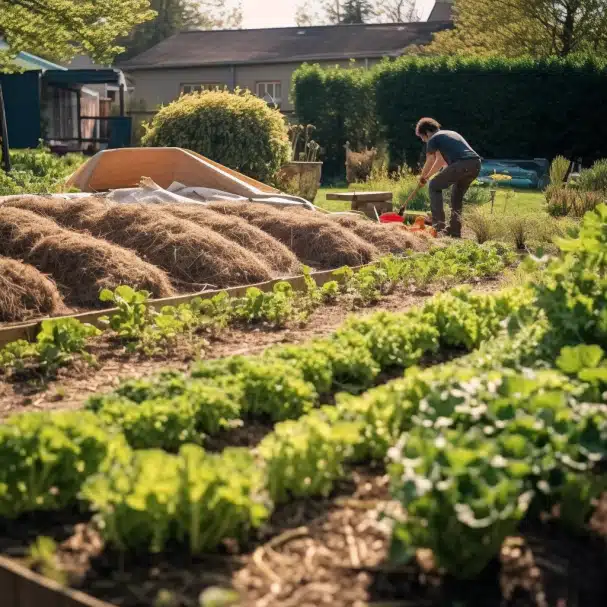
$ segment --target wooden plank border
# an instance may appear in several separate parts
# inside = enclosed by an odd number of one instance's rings
[[[158,310],[167,305],[177,305],[190,302],[194,298],[199,297],[203,299],[209,299],[220,293],[225,292],[232,297],[243,297],[249,288],[255,287],[265,292],[271,291],[278,282],[288,282],[297,291],[304,291],[306,285],[304,275],[298,275],[293,277],[279,278],[264,282],[221,289],[209,290],[166,298],[150,300],[149,304],[153,309]],[[50,318],[39,319],[39,320],[13,324],[0,329],[0,346],[21,339],[33,341],[40,330],[42,321]],[[98,327],[102,326],[99,318],[118,312],[117,308],[108,308],[99,310],[72,315],[54,317],[50,319],[69,318],[74,318],[84,323],[88,323]],[[316,272],[310,274],[319,287],[334,279],[333,275],[336,269]],[[375,261],[364,265],[352,267],[354,271],[375,265]]]
[[[113,607],[111,604],[101,601],[82,592],[66,588],[32,571],[13,560],[0,556],[0,604],[4,607]]]

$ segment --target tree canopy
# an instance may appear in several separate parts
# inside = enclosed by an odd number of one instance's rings
[[[565,56],[575,53],[605,54],[607,50],[607,0],[454,0],[455,29],[438,33],[430,46],[426,47],[425,52],[447,54],[487,56],[493,55],[512,56],[530,55],[534,57]]]
[[[68,61],[77,54],[86,53],[94,60],[102,64],[109,63],[122,50],[115,40],[127,36],[136,25],[154,17],[149,0],[0,0],[0,34],[10,48],[0,54],[0,67],[9,66],[11,57],[21,51],[28,51],[56,61]]]
[[[306,0],[297,6],[296,17],[296,23],[300,26],[306,26],[332,24],[381,23],[397,23],[418,21],[419,17],[416,0],[322,0],[316,3],[312,0]]]
[[[174,34],[187,29],[238,28],[242,22],[242,11],[240,2],[234,2],[230,3],[223,0],[151,0],[151,7],[156,13],[156,18],[138,25],[122,43],[126,49],[120,59],[127,59],[141,53]]]

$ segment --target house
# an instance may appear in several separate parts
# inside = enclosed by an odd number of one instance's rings
[[[130,143],[131,119],[124,116],[124,101],[125,79],[118,69],[69,69],[26,52],[19,52],[13,62],[19,73],[0,73],[0,83],[2,87],[7,120],[9,145],[13,148],[35,148],[41,140],[52,147],[74,150],[96,149],[100,147],[119,147]],[[103,116],[101,93],[91,87],[108,84],[122,90],[121,117]],[[0,40],[0,50],[8,50],[8,45]]]
[[[176,34],[141,54],[119,65],[134,88],[134,100],[149,113],[187,93],[218,87],[247,89],[275,104],[287,114],[294,110],[289,94],[293,72],[304,62],[348,67],[354,59],[358,66],[371,66],[386,57],[393,58],[403,55],[409,46],[429,44],[434,33],[452,26],[449,21],[392,24],[372,24],[277,28],[271,29],[186,31]]]
[[[432,10],[428,18],[428,22],[441,21],[449,21],[453,19],[453,0],[436,0]]]

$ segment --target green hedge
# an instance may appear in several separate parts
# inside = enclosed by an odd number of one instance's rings
[[[481,154],[488,158],[512,157],[525,158],[543,157],[552,158],[559,154],[569,157],[581,157],[587,162],[607,156],[607,140],[601,132],[602,114],[607,101],[607,66],[604,61],[575,57],[539,60],[494,58],[486,59],[467,59],[407,56],[394,61],[386,61],[371,70],[349,70],[323,69],[318,66],[304,66],[294,77],[294,97],[298,118],[317,125],[319,143],[327,149],[326,161],[333,168],[337,152],[341,151],[340,162],[343,157],[342,147],[348,137],[353,144],[372,144],[379,131],[387,142],[393,167],[407,162],[411,167],[418,163],[422,149],[414,133],[415,122],[422,116],[433,116],[447,128],[460,131]]]
[[[292,92],[297,120],[301,124],[314,124],[317,129],[313,136],[323,150],[321,157],[324,163],[322,177],[331,179],[345,175],[345,145],[348,140],[352,149],[357,150],[366,146],[371,147],[377,140],[377,125],[373,87],[373,71],[362,69],[345,69],[338,67],[322,68],[321,66],[305,64],[294,73]]]

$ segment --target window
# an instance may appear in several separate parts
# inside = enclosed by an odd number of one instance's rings
[[[218,89],[221,89],[223,85],[216,83],[190,83],[186,84],[181,84],[181,94],[188,94],[196,92],[206,91]]]
[[[268,82],[257,82],[256,88],[257,95],[265,100],[270,104],[274,104],[280,107],[282,99],[281,90],[281,81],[270,81]]]

